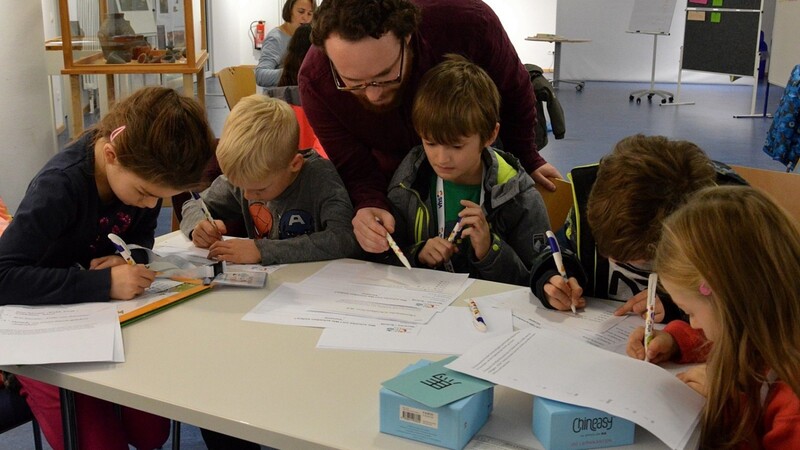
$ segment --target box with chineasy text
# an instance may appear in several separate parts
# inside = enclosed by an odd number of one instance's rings
[[[380,428],[381,432],[456,450],[462,450],[486,422],[493,408],[493,387],[489,387],[438,407],[433,407],[382,386],[380,392]],[[437,373],[420,382],[429,386],[439,387],[449,383],[459,384],[447,375]],[[432,365],[431,361],[422,360],[405,368],[400,374],[404,374]]]
[[[573,405],[535,396],[533,404],[533,416],[532,425],[534,434],[546,450],[561,449],[587,449],[628,445],[634,442],[635,427],[634,423],[595,409]]]

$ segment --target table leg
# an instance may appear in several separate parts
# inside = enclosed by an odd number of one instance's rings
[[[557,89],[559,87],[560,71],[560,64],[561,42],[555,41],[554,55],[553,76],[553,87]]]
[[[62,424],[65,450],[78,450],[77,419],[75,409],[75,401],[74,392],[68,390],[63,388],[59,388],[62,418]]]

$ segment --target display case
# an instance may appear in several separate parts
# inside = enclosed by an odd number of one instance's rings
[[[181,74],[183,78],[183,94],[194,97],[194,79],[196,75],[198,100],[203,104],[205,95],[204,68],[208,57],[205,27],[205,0],[59,0],[59,10],[64,64],[61,73],[70,76],[72,111],[71,135],[78,135],[83,128],[83,117],[80,98],[80,76],[91,74],[104,75],[109,104],[114,102],[114,76],[122,74]]]

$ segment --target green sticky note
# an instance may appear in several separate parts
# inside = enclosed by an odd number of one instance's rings
[[[453,356],[445,359],[411,371],[404,373],[382,383],[385,388],[430,407],[437,408],[448,404],[489,388],[493,386],[492,383],[454,371],[444,367],[457,357]]]
[[[712,0],[712,7],[722,7],[723,5],[723,0]]]
[[[710,16],[710,19],[711,23],[720,23],[721,19],[721,13],[717,12],[712,12]]]

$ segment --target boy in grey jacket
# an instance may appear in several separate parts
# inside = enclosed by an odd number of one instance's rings
[[[543,236],[549,225],[546,208],[530,177],[514,156],[489,147],[499,132],[499,94],[490,77],[478,66],[457,55],[448,55],[447,59],[426,73],[412,109],[412,123],[424,142],[409,153],[393,176],[388,193],[397,220],[395,237],[414,265],[466,273],[475,278],[524,285],[528,285],[532,263],[539,253],[546,250],[535,242],[534,235]]]
[[[298,152],[298,124],[292,108],[283,101],[256,94],[242,99],[234,107],[226,121],[216,152],[217,159],[223,172],[201,196],[215,221],[207,221],[198,201],[190,200],[183,204],[181,230],[196,246],[209,249],[209,258],[236,263],[260,263],[264,265],[324,260],[356,256],[360,251],[351,226],[353,211],[348,194],[332,163],[311,150]],[[222,220],[243,217],[249,239],[221,240],[227,230]]]

